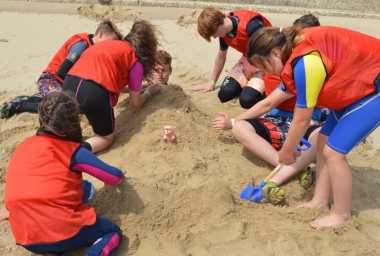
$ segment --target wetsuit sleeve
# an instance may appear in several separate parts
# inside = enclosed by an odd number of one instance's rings
[[[227,50],[229,46],[227,44],[223,39],[223,38],[220,37],[219,39],[220,49],[221,51],[225,51]]]
[[[254,17],[256,18],[252,18],[248,23],[246,29],[246,31],[249,37],[251,37],[254,33],[254,32],[260,28],[264,27],[264,23],[262,21],[259,17]]]
[[[110,185],[116,185],[121,183],[124,177],[123,172],[117,168],[109,165],[102,161],[90,151],[82,147],[78,147],[72,156],[70,166],[70,170],[77,172],[83,172],[88,174]]]
[[[76,63],[76,62],[80,57],[83,52],[88,48],[84,41],[83,42],[82,40],[75,43],[70,47],[68,56],[65,58],[71,61],[72,63]]]
[[[138,60],[137,60],[132,67],[130,71],[129,81],[129,85],[128,86],[130,91],[138,92],[141,91],[141,85],[143,80],[144,70],[142,63]]]
[[[64,79],[66,75],[72,67],[80,57],[84,50],[86,50],[88,48],[86,44],[82,41],[79,41],[75,43],[70,47],[68,55],[59,68],[57,72],[57,74],[60,78]]]
[[[293,75],[297,92],[297,101],[296,105],[300,108],[310,108],[315,107],[317,102],[318,96],[324,83],[327,74],[325,69],[321,58],[317,52],[313,52],[300,58],[293,68]]]

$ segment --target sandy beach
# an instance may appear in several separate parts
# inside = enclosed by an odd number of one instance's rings
[[[286,195],[285,200],[276,206],[263,201],[257,204],[239,200],[239,193],[250,181],[257,185],[269,174],[273,167],[252,154],[233,138],[231,131],[214,131],[211,127],[212,120],[222,111],[234,116],[244,111],[236,101],[221,104],[217,96],[218,90],[209,93],[191,92],[192,87],[210,80],[215,56],[219,48],[217,39],[208,43],[197,34],[196,21],[201,10],[157,7],[113,6],[4,1],[0,0],[0,103],[6,102],[19,95],[31,95],[37,92],[36,81],[59,47],[73,34],[83,32],[94,33],[100,19],[109,16],[123,33],[127,34],[135,18],[148,19],[158,26],[163,35],[161,48],[173,55],[173,72],[168,85],[164,85],[159,93],[150,99],[141,109],[130,109],[128,95],[122,95],[115,109],[116,121],[116,140],[110,149],[97,154],[102,160],[127,171],[125,180],[117,187],[108,186],[91,177],[86,177],[94,183],[98,191],[94,204],[97,214],[114,222],[123,229],[123,241],[116,255],[157,256],[247,255],[296,256],[308,255],[341,256],[351,255],[380,256],[380,129],[378,129],[348,155],[354,178],[352,204],[353,221],[338,228],[311,229],[309,222],[327,213],[318,210],[294,207],[312,198],[314,187],[303,189],[295,177],[285,184]],[[5,174],[8,163],[15,148],[24,139],[35,134],[38,124],[37,114],[23,113],[7,119],[0,119],[0,208],[4,207]],[[346,27],[380,38],[380,20],[321,16],[320,24]],[[0,255],[34,255],[16,245],[7,221],[0,223]],[[288,26],[301,15],[290,14],[262,13],[276,26]],[[171,144],[162,140],[164,125],[176,125],[177,142]],[[224,72],[218,82],[236,62],[241,54],[230,48]],[[86,138],[92,135],[92,128],[83,116],[82,121],[83,132]],[[86,248],[69,252],[65,255],[85,255]]]

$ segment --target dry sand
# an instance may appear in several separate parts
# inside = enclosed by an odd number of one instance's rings
[[[159,94],[153,97],[140,110],[131,110],[127,94],[122,96],[115,110],[116,118],[116,142],[108,151],[98,154],[101,159],[128,171],[125,181],[117,187],[105,186],[91,177],[98,190],[94,206],[98,214],[120,225],[124,233],[124,240],[116,255],[325,255],[380,255],[380,191],[380,130],[375,131],[365,142],[357,146],[348,156],[354,178],[352,209],[354,221],[339,228],[310,229],[308,222],[326,214],[318,210],[294,208],[300,203],[310,199],[314,188],[302,189],[295,178],[285,184],[286,198],[279,206],[274,206],[263,201],[257,204],[239,200],[239,192],[252,180],[257,185],[274,168],[253,155],[234,139],[230,131],[216,132],[211,129],[211,123],[218,111],[225,111],[233,116],[243,111],[235,101],[222,105],[217,98],[217,91],[209,93],[192,92],[191,87],[209,80],[218,46],[216,40],[208,44],[198,35],[194,23],[199,10],[143,7],[98,6],[0,1],[0,22],[1,26],[0,45],[0,102],[7,101],[18,95],[24,94],[29,95],[37,92],[35,82],[53,55],[68,37],[77,32],[94,32],[99,19],[108,14],[126,34],[135,18],[148,18],[160,27],[166,41],[162,42],[163,48],[173,55],[173,74],[168,86],[164,86]],[[33,135],[38,125],[37,114],[24,113],[0,122],[0,206],[2,206],[6,167],[14,149],[25,138]],[[319,17],[322,24],[349,27],[380,38],[380,20],[372,20],[326,17]],[[21,247],[16,246],[7,222],[0,222],[0,255],[32,255]],[[265,14],[277,26],[289,26],[299,15]],[[175,125],[178,140],[175,144],[165,143],[162,139],[164,125]],[[229,70],[240,55],[230,49],[225,69]],[[91,136],[91,129],[84,117],[83,130],[86,136]],[[85,255],[85,248],[67,253],[67,255]],[[79,6],[81,16],[76,15]]]

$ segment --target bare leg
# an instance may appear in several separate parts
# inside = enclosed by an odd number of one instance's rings
[[[278,153],[267,141],[257,134],[255,129],[252,126],[252,125],[245,121],[237,121],[232,130],[234,137],[246,147],[250,151],[258,157],[274,166],[278,166]]]
[[[260,77],[254,77],[249,80],[247,86],[251,87],[262,93],[266,92],[265,91],[265,85],[260,72]]]
[[[327,164],[326,163],[326,159],[323,151],[326,146],[326,141],[328,137],[319,133],[317,141],[317,154],[316,183],[314,195],[311,201],[297,206],[300,207],[319,208],[328,211],[329,209],[329,200],[331,192],[331,188],[330,181]]]
[[[6,220],[9,219],[9,211],[5,208],[4,208],[0,210],[0,221]]]
[[[278,160],[279,156],[277,151],[264,139],[258,135],[252,125],[245,121],[237,121],[232,130],[234,137],[240,142],[251,152],[265,161],[274,166],[276,166],[279,164]],[[312,145],[312,147],[306,151],[302,152],[302,154],[293,165],[287,166],[283,166],[281,169],[270,181],[272,181],[279,185],[291,178],[304,168],[315,161],[316,155],[316,143],[318,133],[320,129],[316,129],[310,136],[309,141]]]
[[[311,133],[308,139],[312,146],[307,150],[302,152],[301,155],[294,164],[288,166],[284,165],[281,169],[270,181],[274,182],[279,185],[285,182],[306,167],[312,163],[315,162],[317,153],[317,139],[319,132],[320,128],[318,128]]]
[[[331,147],[326,146],[324,152],[326,159],[326,163],[328,168],[332,190],[334,198],[334,206],[333,210],[330,214],[326,216],[311,222],[311,226],[317,229],[330,226],[337,227],[344,223],[352,220],[351,211],[352,185],[352,175],[350,167],[347,162],[346,155],[339,153],[330,148]]]
[[[91,146],[92,148],[92,152],[95,153],[102,151],[108,148],[112,145],[113,142],[115,137],[114,133],[111,134],[106,136],[101,136],[94,133],[94,137],[92,137],[86,140]]]

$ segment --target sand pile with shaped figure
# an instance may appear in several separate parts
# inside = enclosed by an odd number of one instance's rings
[[[118,187],[110,187],[88,176],[98,190],[93,205],[97,214],[119,225],[123,231],[123,241],[116,255],[316,255],[379,255],[380,202],[378,189],[380,182],[380,131],[376,131],[348,155],[354,179],[352,209],[354,220],[338,228],[325,228],[317,231],[310,228],[309,222],[326,214],[322,210],[295,208],[299,204],[311,199],[315,186],[305,189],[300,186],[297,178],[293,178],[283,186],[286,192],[285,200],[277,206],[267,203],[265,198],[258,203],[240,200],[239,195],[250,181],[257,187],[274,168],[251,153],[235,140],[230,131],[216,132],[211,127],[212,120],[218,115],[218,111],[225,111],[234,116],[244,111],[235,100],[222,105],[217,98],[218,90],[208,93],[192,92],[190,88],[208,80],[218,46],[215,40],[210,45],[197,35],[196,24],[191,22],[185,26],[176,25],[180,14],[166,8],[168,19],[151,19],[152,23],[159,25],[165,40],[161,47],[173,55],[173,73],[168,85],[163,85],[159,93],[153,97],[140,109],[131,109],[128,95],[122,95],[115,109],[116,123],[116,141],[108,150],[97,154],[102,160],[127,171],[125,180]],[[5,102],[20,94],[31,95],[36,92],[35,82],[38,76],[61,44],[72,34],[84,31],[93,32],[98,22],[76,16],[43,15],[19,13],[1,13],[0,22],[15,21],[1,32],[8,42],[0,42],[3,53],[0,58],[0,101]],[[0,120],[0,202],[2,206],[7,164],[16,146],[24,139],[35,134],[38,124],[37,114],[23,113],[10,118]],[[0,255],[32,255],[15,243],[7,222],[0,223],[2,233],[0,240]],[[298,15],[285,15],[280,18],[274,14],[267,14],[276,24],[290,24]],[[168,125],[175,126],[176,141],[169,143],[163,139],[164,132],[163,128]],[[379,21],[345,19],[345,25],[369,27]],[[86,118],[82,116],[82,128],[85,139],[93,134]],[[132,21],[126,21],[116,24],[124,32],[130,29]],[[231,52],[225,66],[231,67],[239,56]],[[64,255],[84,255],[86,248],[69,252]],[[337,24],[336,20],[323,17],[321,24]],[[143,8],[127,7],[142,16],[146,15]],[[196,10],[188,10],[189,18],[193,17]],[[50,33],[46,35],[40,31],[41,26]],[[21,24],[33,24],[26,30]],[[379,31],[370,31],[375,35],[380,38]],[[163,10],[147,9],[150,13]],[[35,38],[26,42],[25,38]]]

